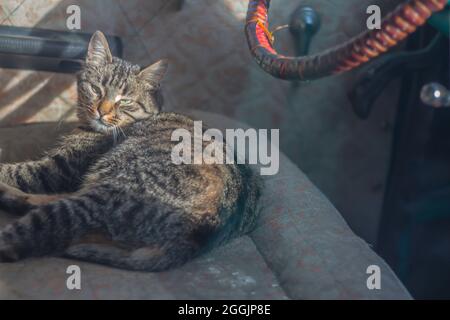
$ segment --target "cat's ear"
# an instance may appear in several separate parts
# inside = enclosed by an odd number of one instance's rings
[[[86,64],[97,65],[104,65],[112,62],[112,55],[108,44],[106,38],[102,32],[96,31],[91,38],[88,48],[86,59]]]
[[[167,71],[168,67],[168,62],[165,58],[143,69],[139,74],[139,76],[142,80],[147,81],[155,85],[160,83],[164,77]]]

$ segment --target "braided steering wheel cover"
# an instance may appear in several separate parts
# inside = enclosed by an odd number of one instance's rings
[[[289,80],[311,80],[348,71],[368,62],[386,52],[413,33],[429,19],[433,13],[443,10],[447,4],[448,0],[408,0],[398,6],[395,10],[385,17],[380,30],[368,30],[342,44],[318,54],[302,57],[289,57],[279,54],[273,47],[267,31],[269,29],[268,14],[271,0],[250,0],[247,14],[245,30],[247,40],[251,53],[263,70],[278,78]]]

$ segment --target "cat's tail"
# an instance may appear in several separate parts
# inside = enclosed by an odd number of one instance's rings
[[[102,244],[77,244],[68,248],[63,255],[63,257],[73,259],[100,264],[122,269],[136,271],[158,272],[166,270],[183,264],[192,257],[192,253],[186,252],[182,253],[178,250],[174,251],[168,250],[163,250],[153,247],[143,247],[131,251],[110,245]]]

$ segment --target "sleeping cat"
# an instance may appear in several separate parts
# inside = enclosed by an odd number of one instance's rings
[[[193,133],[193,120],[180,114],[161,112],[162,102],[160,83],[167,69],[167,61],[160,61],[144,69],[112,56],[104,35],[98,30],[91,39],[88,49],[85,66],[78,76],[78,106],[77,113],[81,126],[76,132],[63,138],[59,146],[39,160],[13,164],[0,164],[0,209],[21,216],[16,221],[0,230],[0,262],[11,262],[32,256],[57,255],[133,270],[159,271],[181,265],[205,251],[231,238],[247,233],[254,227],[257,216],[256,205],[260,190],[259,180],[247,166],[226,164],[174,165],[171,160],[171,153],[175,142],[170,141],[173,130],[184,128]],[[97,242],[91,242],[94,235]]]

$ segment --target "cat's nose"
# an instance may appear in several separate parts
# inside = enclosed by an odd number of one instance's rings
[[[101,117],[102,116],[108,114],[114,109],[115,102],[110,100],[103,100],[99,106],[98,107],[98,111]]]

